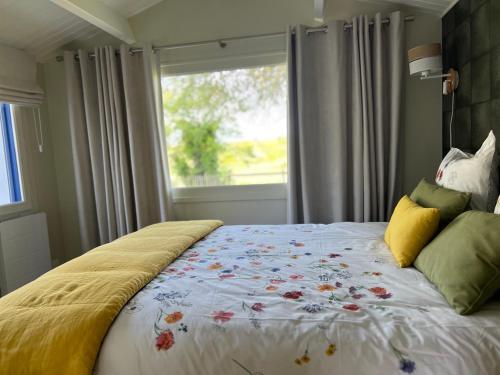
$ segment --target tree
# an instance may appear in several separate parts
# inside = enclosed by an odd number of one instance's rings
[[[211,184],[223,183],[230,172],[220,167],[219,158],[224,149],[223,136],[234,134],[237,130],[233,127],[235,116],[239,113],[245,112],[257,105],[266,107],[285,95],[286,85],[284,65],[273,65],[264,67],[166,77],[162,81],[166,129],[169,146],[170,157],[174,174],[182,178],[186,185]],[[244,152],[250,155],[253,149],[247,147]]]

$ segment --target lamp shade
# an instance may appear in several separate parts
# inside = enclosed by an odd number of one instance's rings
[[[410,75],[414,75],[419,74],[423,76],[428,76],[429,74],[442,72],[442,64],[441,47],[440,43],[435,43],[431,44],[421,45],[408,50],[408,54]]]

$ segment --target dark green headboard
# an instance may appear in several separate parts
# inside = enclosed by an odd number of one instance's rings
[[[442,22],[443,40],[443,66],[445,71],[452,67],[458,70],[460,75],[460,84],[455,96],[454,139],[454,146],[473,153],[478,149],[491,129],[495,130],[495,134],[500,141],[500,0],[460,0],[444,17]],[[445,96],[443,100],[443,154],[449,150],[449,121],[451,113],[451,96]]]

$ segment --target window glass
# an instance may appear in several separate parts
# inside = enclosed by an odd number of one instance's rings
[[[284,64],[277,64],[249,68],[170,76],[162,75],[163,102],[170,171],[174,187],[234,185],[285,183],[287,178],[286,124],[287,120],[286,93],[286,69]]]
[[[4,103],[0,103],[0,206],[19,202],[23,201],[19,169],[16,137],[11,105]]]

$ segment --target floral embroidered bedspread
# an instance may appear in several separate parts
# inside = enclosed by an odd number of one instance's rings
[[[104,341],[95,370],[97,374],[247,375],[306,374],[322,375],[341,374],[500,374],[500,300],[488,303],[481,312],[466,317],[456,314],[436,289],[423,275],[413,268],[399,269],[383,241],[384,223],[338,223],[329,225],[231,226],[221,227],[193,246],[160,274],[133,298],[117,318]]]

